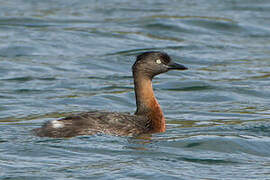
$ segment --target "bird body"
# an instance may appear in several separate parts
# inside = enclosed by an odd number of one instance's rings
[[[134,81],[134,85],[137,109],[134,115],[127,113],[123,113],[100,111],[93,111],[77,114],[60,119],[47,122],[40,128],[34,130],[35,134],[42,137],[53,137],[57,138],[64,137],[71,137],[81,135],[91,135],[99,133],[124,136],[137,136],[143,134],[157,133],[166,131],[165,119],[161,108],[156,98],[155,97],[152,85],[152,81],[153,77],[159,74],[164,73],[170,70],[184,70],[188,69],[184,66],[173,62],[169,56],[165,53],[159,52],[146,52],[136,57],[136,61],[132,67]]]

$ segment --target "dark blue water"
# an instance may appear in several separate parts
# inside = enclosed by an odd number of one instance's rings
[[[229,179],[270,179],[270,2],[266,0],[193,0],[105,1],[68,1],[0,0],[0,179],[165,179]],[[64,139],[39,138],[31,134],[31,130],[40,126],[48,120],[53,120],[74,113],[98,109],[122,112],[132,112],[136,109],[135,105],[131,67],[137,54],[150,50],[159,50],[167,52],[176,61],[189,67],[189,71],[179,72],[171,72],[157,77],[154,81],[155,93],[162,107],[167,120],[167,132],[160,134],[154,134],[151,138],[141,139],[103,135],[87,136]]]

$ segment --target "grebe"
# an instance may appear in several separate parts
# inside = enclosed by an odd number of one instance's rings
[[[187,68],[180,64],[174,63],[166,53],[161,52],[152,51],[143,53],[137,56],[137,59],[132,67],[134,82],[135,93],[137,109],[134,115],[126,113],[109,112],[99,111],[93,111],[67,117],[62,119],[50,121],[46,123],[40,128],[34,129],[35,134],[42,137],[53,137],[57,138],[66,137],[72,137],[80,135],[92,135],[97,133],[101,133],[113,135],[128,136],[137,136],[143,134],[147,134],[165,132],[166,128],[165,119],[160,106],[156,98],[155,98],[152,86],[152,81],[153,77],[159,74],[164,73],[170,70],[186,70]]]

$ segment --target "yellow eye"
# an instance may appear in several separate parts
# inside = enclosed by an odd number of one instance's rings
[[[156,62],[157,64],[161,64],[161,60],[159,59],[157,59]]]

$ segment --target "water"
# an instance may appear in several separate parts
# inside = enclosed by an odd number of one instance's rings
[[[0,179],[151,179],[270,179],[270,2],[265,0],[228,0],[224,1],[204,0],[190,0],[110,1],[52,1],[14,0],[6,1],[0,0]],[[171,72],[157,77],[154,81],[155,92],[167,119],[167,132],[143,139],[110,136],[106,135],[86,136],[64,139],[39,138],[31,134],[31,130],[41,126],[45,121],[60,118],[72,113],[98,109],[123,112],[134,112],[135,106],[132,77],[130,69],[136,55],[147,50],[162,50],[171,55],[174,60],[187,66],[190,70],[183,72]]]

